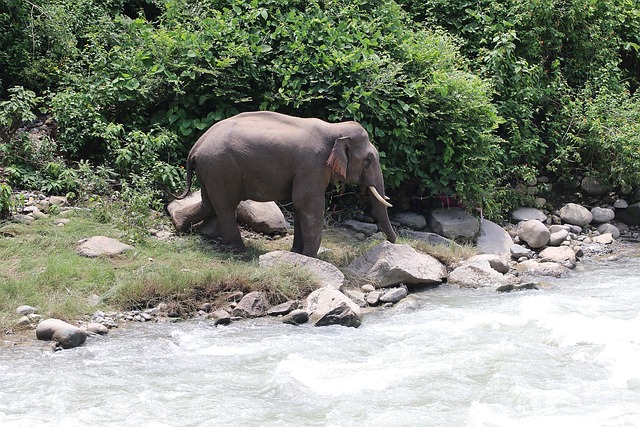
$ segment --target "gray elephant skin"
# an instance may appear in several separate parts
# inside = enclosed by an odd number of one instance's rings
[[[202,201],[172,219],[178,232],[183,232],[208,217],[217,216],[223,242],[234,252],[244,252],[246,249],[236,222],[236,209],[241,200],[268,201],[291,201],[294,209],[294,239],[291,251],[315,257],[320,247],[325,209],[325,191],[330,182],[341,182],[366,186],[371,191],[372,213],[390,242],[395,242],[396,236],[388,217],[387,208],[392,206],[386,201],[378,151],[371,143],[365,129],[356,122],[329,123],[316,118],[299,118],[273,112],[264,111],[243,113],[216,123],[204,133],[191,149],[186,162],[186,190],[175,198],[182,199],[190,193],[194,171],[201,186]]]

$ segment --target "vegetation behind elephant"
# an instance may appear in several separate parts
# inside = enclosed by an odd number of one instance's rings
[[[241,200],[268,201],[292,201],[294,212],[294,238],[292,251],[315,257],[320,247],[325,208],[325,192],[330,181],[364,185],[370,190],[374,216],[389,241],[395,242],[396,236],[388,217],[387,208],[391,206],[385,199],[384,184],[378,152],[371,143],[365,129],[356,122],[329,123],[319,119],[294,117],[274,112],[248,112],[217,122],[203,134],[190,151],[186,164],[187,184],[184,194],[175,197],[179,199],[186,197],[190,191],[194,171],[201,185],[202,200],[182,215],[180,220],[173,219],[177,231],[186,231],[193,225],[212,215],[217,216],[223,241],[235,252],[246,251],[236,221],[236,209]]]

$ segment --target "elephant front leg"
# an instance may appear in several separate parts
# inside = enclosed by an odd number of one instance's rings
[[[318,252],[321,244],[322,235],[322,231],[324,223],[324,198],[320,203],[312,203],[303,210],[296,212],[296,218],[299,223],[299,233],[302,237],[302,254],[311,257],[317,257]],[[296,248],[296,231],[294,227],[294,248]]]
[[[301,224],[298,213],[294,213],[294,236],[293,245],[290,251],[301,254],[303,253],[304,243]]]

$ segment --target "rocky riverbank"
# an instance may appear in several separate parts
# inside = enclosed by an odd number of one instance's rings
[[[392,222],[407,242],[421,242],[427,246],[455,249],[459,241],[473,242],[478,254],[453,262],[444,262],[424,251],[425,246],[382,242],[341,270],[323,261],[281,251],[268,253],[260,257],[260,265],[266,269],[282,263],[300,265],[319,277],[322,286],[303,300],[290,301],[272,308],[260,292],[230,292],[225,303],[217,306],[206,300],[187,312],[178,304],[162,302],[149,309],[124,312],[96,312],[77,321],[77,325],[55,322],[46,325],[43,339],[54,339],[57,348],[70,347],[83,343],[87,336],[107,334],[113,328],[138,322],[172,322],[187,318],[198,318],[216,325],[226,325],[241,319],[262,316],[274,316],[289,324],[310,323],[317,326],[335,324],[358,327],[367,309],[393,307],[412,308],[410,294],[431,286],[446,285],[475,288],[486,287],[502,292],[525,289],[536,289],[545,276],[562,277],[583,259],[620,250],[638,243],[640,235],[640,199],[640,193],[628,192],[625,198],[610,195],[589,195],[590,203],[565,203],[557,207],[544,206],[519,208],[510,213],[510,222],[499,225],[458,208],[438,208],[423,212],[396,212]],[[23,209],[12,220],[27,224],[55,214],[54,226],[63,227],[73,220],[70,214],[74,211],[64,198],[25,193]],[[242,207],[239,219],[249,230],[266,234],[283,234],[284,217],[276,204],[252,204]],[[112,256],[134,247],[99,235],[78,244],[77,256]],[[341,224],[354,238],[366,241],[379,238],[377,227],[364,217]],[[16,309],[16,329],[30,330],[43,322],[34,307],[24,305]],[[197,226],[195,230],[209,237],[215,236],[215,222]],[[156,238],[166,240],[179,238],[167,230],[149,230]],[[197,200],[197,193],[191,199],[169,207],[170,214]],[[3,238],[11,238],[10,231],[4,231]]]

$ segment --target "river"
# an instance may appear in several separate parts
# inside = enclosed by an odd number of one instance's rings
[[[628,426],[640,424],[640,257],[631,257],[616,261],[584,262],[565,279],[553,279],[542,289],[500,294],[486,289],[472,290],[442,286],[415,294],[420,307],[414,310],[387,309],[367,314],[361,328],[292,326],[269,319],[247,320],[223,327],[193,320],[176,324],[146,324],[112,332],[109,336],[89,339],[83,347],[54,353],[39,346],[20,346],[0,350],[0,426],[224,426],[565,426]]]

